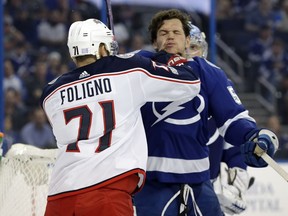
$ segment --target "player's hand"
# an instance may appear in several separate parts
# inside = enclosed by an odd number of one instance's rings
[[[254,182],[254,177],[250,178],[247,171],[243,169],[236,167],[232,168],[228,168],[225,163],[221,163],[220,173],[218,177],[212,182],[216,194],[220,203],[222,211],[230,215],[239,214],[246,210],[247,206],[245,196],[247,190]]]
[[[187,63],[187,59],[179,55],[175,55],[171,56],[167,63],[168,66],[180,66],[184,64],[186,61]]]
[[[160,63],[165,64],[169,66],[177,66],[181,65],[186,62],[187,62],[187,59],[177,54],[170,54],[164,51],[159,51],[154,57],[152,60],[153,60]]]
[[[278,150],[279,144],[277,136],[271,131],[266,129],[261,129],[252,135],[247,142],[242,145],[241,146],[241,152],[244,156],[244,160],[247,165],[254,167],[265,167],[268,165],[267,164],[261,157],[256,154],[255,153],[256,144],[257,145],[261,148],[263,152],[266,152],[269,156],[273,157],[276,151]]]

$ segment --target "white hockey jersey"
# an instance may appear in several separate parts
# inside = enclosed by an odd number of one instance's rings
[[[139,189],[144,181],[147,159],[147,144],[140,110],[141,106],[150,101],[169,101],[187,98],[192,98],[198,94],[200,89],[200,82],[198,78],[189,67],[185,66],[166,67],[138,55],[104,57],[92,64],[78,68],[61,76],[47,85],[44,90],[41,99],[41,104],[47,115],[56,138],[59,151],[55,166],[52,173],[48,199],[51,200],[99,188],[125,177],[133,173],[138,173],[140,177]]]

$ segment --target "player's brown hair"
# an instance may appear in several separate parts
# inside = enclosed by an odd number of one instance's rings
[[[164,10],[160,11],[154,15],[148,27],[148,31],[150,32],[150,40],[153,44],[154,43],[157,37],[157,32],[159,28],[163,25],[164,20],[177,19],[178,19],[181,21],[185,35],[186,37],[190,35],[190,26],[188,25],[189,19],[190,21],[188,14],[184,13],[177,9],[171,9],[167,10]]]

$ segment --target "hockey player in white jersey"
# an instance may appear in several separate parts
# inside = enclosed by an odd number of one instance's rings
[[[207,144],[210,137],[208,119],[212,115],[220,134],[227,142],[237,146],[241,146],[243,157],[247,165],[258,167],[268,166],[266,162],[253,152],[257,144],[272,157],[278,148],[278,140],[274,133],[268,130],[258,128],[255,121],[244,107],[223,70],[201,57],[196,57],[187,62],[199,76],[201,80],[200,94],[191,100],[181,100],[174,102],[158,102],[145,104],[141,109],[148,143],[148,153],[147,176],[143,189],[135,195],[134,201],[137,211],[137,216],[173,216],[177,215],[198,216],[223,216],[220,205],[210,180],[209,159],[209,152]],[[156,51],[163,49],[169,53],[178,53],[185,56],[185,51],[190,45],[190,28],[188,24],[189,17],[178,10],[173,9],[161,11],[154,16],[149,26],[151,41]],[[161,62],[161,58],[151,56]]]
[[[210,175],[211,181],[213,182],[213,186],[221,206],[223,212],[230,215],[239,214],[243,212],[247,208],[246,199],[246,190],[253,184],[254,178],[250,178],[247,170],[247,166],[244,161],[238,146],[234,146],[226,142],[220,134],[213,118],[209,118],[209,126],[210,138],[207,144],[209,147]],[[207,58],[208,52],[208,45],[206,41],[206,35],[196,26],[190,23],[191,30],[190,31],[190,45],[186,54],[187,59],[192,58],[197,56]]]
[[[55,79],[46,86],[41,97],[41,104],[52,126],[59,151],[49,186],[48,199],[45,216],[65,216],[90,215],[109,216],[113,215],[122,216],[133,216],[133,211],[131,195],[140,190],[145,180],[145,173],[147,161],[147,144],[140,109],[147,101],[167,101],[192,98],[199,93],[200,81],[190,68],[186,66],[167,66],[137,55],[115,55],[115,43],[113,33],[100,21],[93,18],[83,21],[74,22],[69,29],[67,45],[71,56],[76,64],[77,68]],[[167,63],[175,65],[180,58],[173,55]]]

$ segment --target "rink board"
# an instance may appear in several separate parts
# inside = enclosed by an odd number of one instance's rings
[[[239,214],[242,216],[288,216],[288,183],[277,173],[269,166],[265,168],[247,168],[250,175],[255,177],[255,182],[253,186],[249,190],[247,196],[247,200],[248,208],[245,213]],[[280,164],[288,173],[288,163],[283,163],[279,162],[279,166]]]

